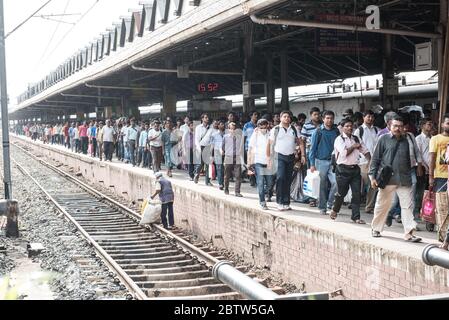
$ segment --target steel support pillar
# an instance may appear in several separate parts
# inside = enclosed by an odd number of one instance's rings
[[[254,46],[253,42],[254,34],[254,24],[250,21],[244,24],[244,38],[243,42],[244,60],[244,64],[243,81],[249,81],[254,80]],[[243,103],[243,112],[249,112],[255,110],[255,103],[254,98],[244,98]]]
[[[281,66],[281,78],[282,94],[282,98],[281,102],[282,110],[289,110],[289,101],[288,80],[288,54],[287,52],[284,48],[281,52],[280,58]]]
[[[164,86],[163,95],[163,108],[162,113],[164,117],[168,117],[168,116],[172,117],[175,115],[176,111],[177,97],[175,93],[166,85]]]
[[[388,34],[383,36],[383,70],[382,74],[383,80],[383,90],[381,90],[382,94],[381,99],[384,110],[393,110],[394,106],[394,96],[387,93],[387,82],[394,80],[394,73],[392,65],[392,35]]]
[[[275,113],[275,87],[273,77],[273,56],[271,53],[266,56],[267,62],[267,112],[272,114]]]
[[[104,113],[105,119],[111,119],[113,115],[113,108],[111,107],[105,107],[104,109]]]

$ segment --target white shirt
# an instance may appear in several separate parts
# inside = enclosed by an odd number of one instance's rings
[[[128,128],[127,126],[123,126],[121,130],[121,132],[123,136],[123,141],[125,144],[128,140]]]
[[[203,139],[207,133],[208,129],[208,127],[205,127],[202,123],[195,128],[195,145],[196,149],[201,149],[201,146],[206,146],[210,142]]]
[[[287,156],[291,155],[295,153],[296,145],[296,140],[298,137],[295,133],[291,126],[287,130],[281,126],[279,128],[279,133],[278,133],[274,151],[283,155]],[[276,129],[272,128],[269,139],[272,143],[274,142]]]
[[[188,131],[189,133],[189,128],[188,124],[185,124],[181,126],[180,129],[183,133],[184,136]]]
[[[357,165],[361,154],[366,154],[370,151],[364,146],[363,142],[360,141],[361,147],[362,148],[353,150],[351,154],[347,154],[349,148],[357,143],[353,135],[350,139],[345,133],[339,136],[335,139],[334,146],[334,151],[337,156],[337,164],[350,165]]]
[[[127,128],[127,140],[132,140],[136,141],[137,139],[138,133],[138,129],[139,128],[135,127],[134,128],[130,126],[128,127]]]
[[[263,164],[263,165],[267,164],[266,148],[267,146],[270,133],[268,132],[264,134],[257,129],[253,132],[253,133],[249,141],[249,148],[254,154],[254,163],[257,164]]]
[[[113,142],[114,128],[112,127],[104,126],[103,129],[103,142]]]
[[[148,136],[148,140],[150,140],[156,137],[157,138],[151,141],[150,142],[150,146],[157,147],[161,147],[162,145],[162,138],[161,140],[162,135],[162,131],[156,131],[155,129],[151,129],[149,132]]]
[[[422,164],[425,167],[426,173],[429,173],[430,158],[429,153],[429,149],[431,137],[427,137],[424,133],[422,133],[416,137],[416,140],[419,151],[423,160]]]
[[[363,136],[361,139],[360,134],[360,129],[355,130],[354,135],[358,137],[359,139],[370,153],[372,155],[374,152],[375,147],[379,138],[377,133],[376,134],[376,129],[373,125],[370,129],[365,123],[360,127],[363,127]],[[360,155],[360,163],[358,164],[363,165],[368,164],[368,161],[364,155]],[[381,130],[377,129],[377,132]]]
[[[79,129],[78,128],[74,128],[73,132],[74,130],[74,139],[80,139]]]

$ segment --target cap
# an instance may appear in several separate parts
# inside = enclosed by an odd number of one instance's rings
[[[156,172],[158,173],[155,173],[155,178],[158,179],[162,177],[164,175],[160,172]]]

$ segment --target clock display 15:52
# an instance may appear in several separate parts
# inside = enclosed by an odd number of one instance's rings
[[[199,83],[197,87],[198,92],[204,93],[207,92],[217,92],[219,89],[219,84],[217,83]]]

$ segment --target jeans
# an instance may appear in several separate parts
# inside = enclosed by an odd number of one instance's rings
[[[97,156],[97,140],[96,138],[92,138],[92,156],[95,157]]]
[[[319,172],[320,178],[320,182],[319,203],[318,207],[321,212],[325,212],[328,207],[332,207],[334,201],[335,195],[337,189],[336,178],[335,173],[332,172],[331,160],[322,160],[316,159],[316,168]],[[329,181],[330,183],[330,192],[329,189]]]
[[[86,155],[87,155],[88,147],[88,137],[81,137],[81,143],[82,153]]]
[[[173,206],[173,202],[168,202],[170,203],[162,204],[161,220],[164,227],[165,228],[172,227],[174,224],[174,217]],[[167,214],[168,216],[168,225],[167,222]]]
[[[174,165],[172,161],[171,162],[172,153],[171,155],[172,149],[172,145],[170,144],[166,144],[164,147],[164,155],[165,165],[167,169],[168,170],[172,170],[174,167]]]
[[[264,165],[257,163],[255,166],[256,174],[256,178],[257,188],[259,196],[259,201],[261,205],[266,204],[265,197],[265,196],[271,189],[273,182],[273,175],[269,174],[267,174],[266,169],[266,165]]]
[[[355,221],[360,219],[361,183],[361,178],[360,169],[359,165],[351,166],[338,165],[337,167],[336,174],[337,192],[335,195],[335,202],[333,208],[333,212],[339,213],[345,197],[349,191],[349,187],[351,187],[352,195],[352,199],[351,203],[352,207],[352,214],[351,219]]]
[[[216,172],[217,180],[220,186],[224,186],[224,168],[223,164],[217,164],[215,165],[216,169]]]
[[[294,155],[286,156],[281,154],[277,154],[278,159],[277,164],[278,164],[277,169],[276,194],[276,198],[277,204],[282,205],[290,205],[290,197],[293,174],[294,159]]]
[[[135,157],[135,147],[136,145],[135,140],[129,140],[128,143],[128,148],[130,160],[133,166],[137,165],[136,164]]]
[[[138,154],[138,159],[137,161],[139,165],[143,162],[143,163],[142,167],[147,168],[149,164],[148,159],[148,155],[149,151],[144,147],[139,147]]]
[[[194,149],[190,149],[189,156],[189,161],[187,165],[188,170],[190,178],[193,179],[195,175],[194,155]]]
[[[113,146],[113,142],[104,141],[103,143],[104,145],[105,160],[113,161],[112,160]]]
[[[80,139],[75,139],[75,152],[77,153],[81,152],[81,146]]]
[[[202,168],[204,167],[205,178],[205,182],[206,184],[210,183],[209,170],[209,165],[205,163],[204,164],[203,158],[201,155],[201,164],[199,164],[195,165],[195,176],[197,176],[199,178],[200,173]],[[202,154],[205,147],[201,147],[201,154]]]
[[[160,171],[161,170],[162,154],[162,147],[159,147],[151,146],[151,152],[153,163],[153,171],[156,173]]]
[[[225,174],[224,181],[224,186],[225,190],[229,190],[229,181],[232,173],[234,174],[235,182],[235,194],[240,194],[242,169],[241,164],[225,164],[224,167]]]

